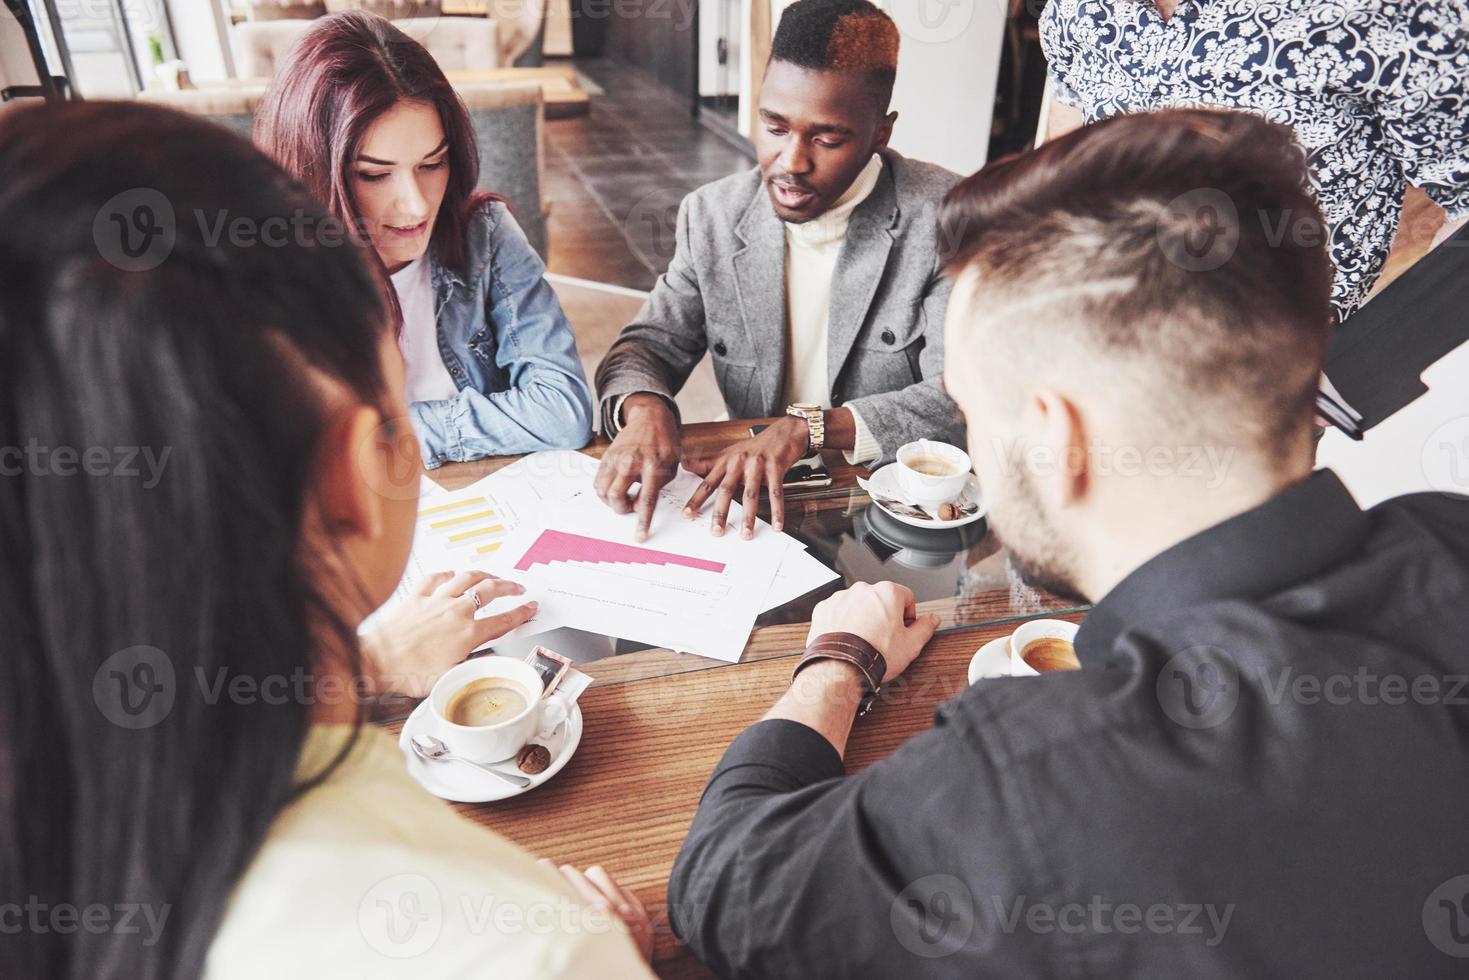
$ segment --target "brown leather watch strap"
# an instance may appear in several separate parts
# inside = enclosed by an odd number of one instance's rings
[[[818,635],[809,645],[793,671],[792,678],[799,674],[802,669],[814,661],[824,659],[835,659],[853,664],[863,676],[865,692],[861,714],[865,714],[881,687],[887,668],[885,660],[881,653],[863,638],[851,633],[833,632]]]

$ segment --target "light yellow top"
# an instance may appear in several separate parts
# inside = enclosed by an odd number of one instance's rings
[[[206,980],[286,980],[290,978],[496,978],[494,980],[651,977],[623,927],[606,912],[585,908],[559,875],[510,842],[464,818],[413,782],[392,736],[368,726],[346,761],[324,782],[281,811],[259,853],[236,888],[206,962]],[[348,725],[320,725],[311,729],[297,769],[298,781],[323,770],[351,734]]]
[[[846,235],[852,212],[875,190],[882,168],[881,156],[876,153],[833,206],[814,220],[798,224],[786,223],[787,342],[785,372],[785,403],[809,403],[831,408],[828,372],[829,315],[832,284],[837,261]],[[855,449],[846,452],[847,461],[854,464],[878,458],[883,452],[858,413],[850,404],[856,427]]]

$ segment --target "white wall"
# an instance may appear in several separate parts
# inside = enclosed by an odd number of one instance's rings
[[[698,37],[699,53],[698,57],[699,91],[700,96],[735,95],[738,91],[737,86],[740,74],[744,12],[748,5],[740,0],[698,0],[699,8]],[[725,65],[718,64],[718,43],[721,33],[728,31],[727,37],[729,60]]]
[[[226,48],[229,42],[227,21],[222,9],[221,0],[171,0],[169,6],[179,57],[185,62],[191,79],[195,82],[221,81],[233,76],[233,54]]]
[[[875,0],[896,20],[902,34],[893,108],[899,115],[891,143],[903,155],[934,162],[966,176],[986,162],[1005,26],[1005,5],[999,0]]]
[[[24,33],[19,23],[6,7],[0,6],[0,88],[35,85],[40,82],[32,60]],[[59,67],[55,73],[61,73]]]

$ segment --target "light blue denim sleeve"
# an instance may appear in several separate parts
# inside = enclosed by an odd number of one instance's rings
[[[410,408],[421,442],[426,467],[491,456],[583,447],[591,438],[592,400],[572,329],[551,286],[544,280],[545,267],[508,211],[502,211],[493,232],[493,251],[484,312],[496,329],[496,364],[505,372],[510,387],[503,391],[483,392],[467,385],[454,399],[414,402]]]

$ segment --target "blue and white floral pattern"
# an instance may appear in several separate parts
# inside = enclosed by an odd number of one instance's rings
[[[1330,230],[1331,253],[1337,269],[1333,300],[1339,318],[1360,307],[1380,272],[1396,232],[1406,183],[1417,185],[1456,219],[1469,213],[1469,0],[1182,0],[1167,22],[1149,0],[1049,0],[1041,21],[1041,37],[1058,100],[1082,109],[1088,123],[1117,114],[1177,107],[1211,106],[1252,111],[1293,128],[1307,154],[1317,197]]]

